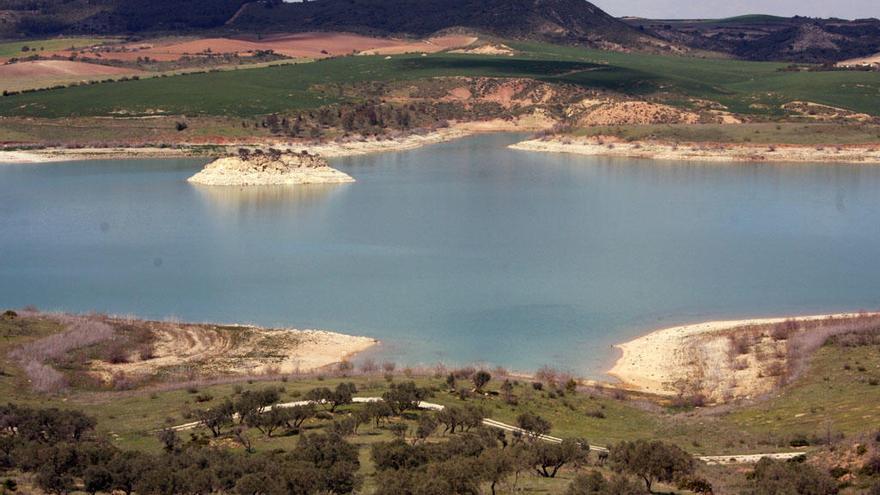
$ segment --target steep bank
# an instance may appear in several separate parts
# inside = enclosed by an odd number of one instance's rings
[[[658,330],[628,342],[614,346],[623,352],[608,374],[620,380],[625,388],[642,392],[704,402],[721,403],[739,399],[749,399],[770,392],[796,375],[804,359],[830,335],[859,329],[880,323],[878,313],[851,313],[845,314],[707,322]]]
[[[852,163],[880,164],[880,152],[877,147],[854,145],[827,147],[823,146],[771,145],[758,146],[752,145],[732,144],[641,142],[622,142],[597,138],[578,138],[559,136],[550,138],[528,140],[510,146],[511,149],[526,151],[579,154],[577,155],[664,160],[726,162]]]
[[[253,153],[243,149],[238,156],[230,156],[217,159],[205,166],[203,170],[190,177],[187,181],[198,184],[222,186],[294,185],[305,184],[325,184],[354,182],[353,178],[346,174],[330,167],[324,159],[306,152],[296,153],[284,153],[273,149],[266,153],[260,150]]]

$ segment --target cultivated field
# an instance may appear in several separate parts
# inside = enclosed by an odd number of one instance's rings
[[[783,105],[799,100],[880,116],[880,74],[867,72],[784,72],[781,64],[605,52],[543,44],[506,42],[518,52],[516,56],[499,56],[451,54],[346,57],[325,60],[306,66],[282,66],[243,71],[215,72],[99,85],[8,96],[0,100],[0,114],[45,117],[167,114],[247,116],[319,107],[340,100],[337,96],[321,92],[319,85],[359,83],[365,81],[402,81],[444,76],[481,76],[533,78],[544,82],[565,83],[643,98],[662,98],[664,102],[686,108],[719,105],[727,111],[763,118],[779,117],[788,114]]]

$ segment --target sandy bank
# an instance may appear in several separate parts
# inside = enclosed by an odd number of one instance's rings
[[[140,147],[74,148],[43,148],[24,151],[18,150],[0,150],[0,165],[7,164],[35,164],[68,161],[114,159],[163,158],[173,158],[203,156],[197,148],[184,146],[179,148]]]
[[[258,153],[243,152],[236,156],[219,158],[208,164],[200,171],[187,180],[192,183],[216,186],[250,186],[273,185],[329,184],[354,182],[353,178],[346,174],[330,167],[324,159],[318,156],[305,153],[285,153],[275,150],[274,154],[264,153],[260,149]]]
[[[619,379],[627,389],[667,396],[701,394],[710,402],[724,402],[735,399],[750,398],[773,390],[778,384],[786,365],[785,360],[789,337],[783,338],[774,333],[774,325],[785,324],[805,332],[818,331],[821,326],[830,326],[862,318],[874,318],[877,314],[857,314],[853,313],[786,318],[775,318],[708,322],[662,329],[617,346],[623,353],[607,374]]]
[[[0,150],[0,165],[100,159],[170,158],[187,157],[202,157],[233,154],[240,148],[266,147],[270,146],[280,150],[298,152],[305,151],[328,158],[365,155],[369,154],[410,150],[433,144],[449,141],[482,133],[505,132],[532,132],[548,128],[554,124],[551,120],[539,114],[531,114],[512,120],[497,119],[482,121],[452,123],[449,127],[441,128],[430,131],[421,131],[394,137],[379,137],[319,142],[285,142],[276,140],[261,142],[219,143],[212,145],[208,143],[179,143],[172,147],[122,147],[44,148],[28,150]]]
[[[347,335],[321,330],[272,329],[249,326],[220,326],[200,324],[180,324],[161,322],[143,322],[152,332],[152,354],[149,359],[143,359],[134,351],[124,363],[112,363],[105,361],[92,361],[92,369],[107,380],[120,373],[130,377],[163,376],[175,370],[187,369],[202,377],[271,374],[284,374],[313,371],[339,363],[377,344],[377,340],[368,337]]]
[[[863,146],[819,146],[813,147],[786,145],[766,146],[758,146],[734,144],[697,144],[685,143],[677,144],[653,142],[619,142],[603,140],[561,137],[555,137],[548,139],[533,139],[510,145],[511,149],[542,152],[565,153],[584,155],[681,161],[743,162],[850,163],[880,164],[880,152],[877,147]]]

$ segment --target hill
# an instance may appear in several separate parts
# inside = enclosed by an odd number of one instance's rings
[[[426,36],[439,31],[461,28],[509,39],[550,41],[621,50],[668,50],[670,44],[640,31],[613,17],[585,0],[447,0],[443,2],[428,0],[322,0],[288,3],[277,0],[249,2],[245,0],[70,0],[63,3],[34,0],[0,0],[0,17],[7,18],[6,36],[33,36],[59,33],[130,34],[163,32],[190,33],[208,30],[247,33],[322,31],[342,31],[377,35]]]
[[[244,30],[332,30],[362,32],[373,34],[423,36],[451,28],[466,28],[509,39],[526,39],[570,43],[609,48],[648,48],[663,45],[660,41],[631,27],[584,0],[449,0],[442,2],[419,0],[320,0],[309,2],[284,4],[279,6],[267,3],[252,3],[247,5],[230,26]]]
[[[791,18],[762,15],[747,15],[723,19],[695,20],[654,20],[631,18],[624,19],[632,27],[643,30],[661,38],[696,49],[725,53],[742,59],[764,61],[785,61],[807,63],[827,63],[872,55],[880,51],[880,20],[874,19],[847,20],[837,19],[818,19],[796,16]]]

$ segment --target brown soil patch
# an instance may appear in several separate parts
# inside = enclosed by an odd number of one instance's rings
[[[503,44],[485,44],[480,46],[456,49],[450,52],[455,53],[488,55],[498,55],[511,56],[515,54],[514,50],[508,46]]]
[[[841,121],[839,120],[865,122],[873,120],[873,117],[867,114],[855,112],[845,109],[817,103],[804,101],[793,101],[782,105],[782,109],[795,114],[803,118],[818,121]]]
[[[639,101],[606,102],[586,109],[583,114],[577,118],[577,125],[631,125],[654,124],[694,124],[699,122],[700,118],[698,114],[666,105]]]
[[[880,65],[880,53],[879,53],[872,56],[860,58],[851,59],[836,63],[837,66],[845,67],[864,66],[871,65],[875,66]]]
[[[28,61],[5,65],[0,65],[0,79],[6,81],[17,78],[75,77],[82,77],[130,74],[139,72],[131,69],[113,67],[97,64],[64,60],[39,60],[37,61]]]
[[[143,72],[133,69],[114,67],[90,63],[65,60],[37,60],[4,65],[0,65],[0,90],[20,91],[26,89],[48,87],[116,76],[141,74]]]
[[[108,381],[121,374],[136,381],[140,377],[195,375],[205,377],[229,375],[282,374],[310,371],[337,363],[376,344],[374,339],[316,330],[266,329],[250,326],[225,326],[155,322],[138,322],[151,330],[153,342],[153,354],[144,360],[138,352],[133,352],[124,363],[111,363],[104,361],[92,361],[91,368],[98,376]]]
[[[84,52],[87,57],[98,56],[104,59],[130,61],[146,57],[159,61],[173,61],[185,56],[202,56],[224,54],[248,55],[260,51],[271,50],[278,54],[289,57],[318,58],[355,54],[378,54],[385,55],[415,52],[432,53],[468,45],[477,39],[473,37],[454,35],[431,38],[423,40],[407,40],[388,38],[379,38],[347,33],[304,32],[306,33],[280,34],[257,40],[251,39],[209,38],[181,41],[165,41],[133,43],[110,48],[106,47]],[[68,51],[57,54],[67,56]]]

